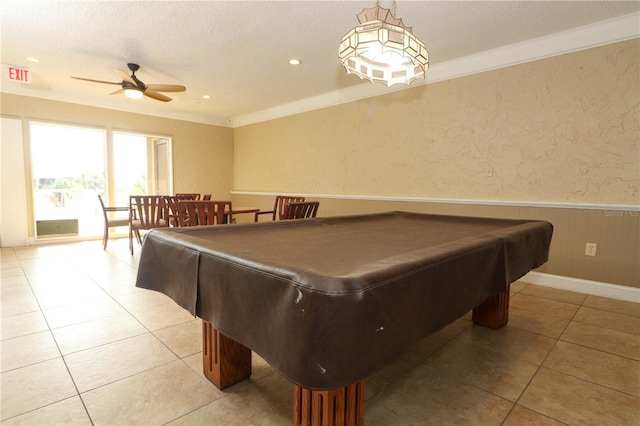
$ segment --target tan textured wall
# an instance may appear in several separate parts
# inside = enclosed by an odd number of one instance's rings
[[[235,129],[235,190],[275,191],[329,194],[541,202],[640,205],[639,128],[640,75],[639,70],[640,40],[629,41],[402,91],[387,95]],[[493,176],[486,176],[488,168],[492,168]]]
[[[157,135],[172,137],[173,187],[175,192],[190,192],[211,193],[216,197],[225,199],[230,197],[233,180],[233,129],[131,113],[46,100],[3,93],[0,98],[2,115],[23,119],[27,131],[29,120],[41,120],[73,125],[88,125],[115,131],[127,131]],[[26,177],[27,191],[30,191],[30,177]],[[33,236],[33,228],[28,235]],[[29,216],[29,225],[33,222]],[[29,205],[28,212],[33,211]],[[30,162],[28,156],[25,161]],[[26,167],[29,174],[30,167]]]
[[[640,222],[637,209],[640,204],[639,106],[640,102],[640,39],[628,41],[421,87],[235,129],[235,191],[271,193],[265,196],[235,195],[233,202],[270,208],[274,193],[315,194],[321,202],[319,216],[393,210],[421,211],[448,214],[546,219],[555,225],[550,261],[539,270],[543,272],[640,288]],[[514,202],[602,205],[602,209],[519,207],[438,203],[349,200],[349,196],[393,197]],[[585,242],[598,243],[597,257],[585,257]],[[622,206],[616,213],[610,214],[611,205]],[[486,176],[487,168],[492,168],[493,176]]]

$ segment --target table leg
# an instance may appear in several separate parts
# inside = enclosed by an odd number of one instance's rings
[[[472,319],[474,323],[494,329],[499,329],[506,325],[508,321],[509,305],[509,290],[507,290],[490,296],[473,310],[472,315]]]
[[[294,426],[364,426],[364,380],[357,383],[346,386],[342,388],[320,391],[310,390],[294,384]]]
[[[214,385],[220,389],[227,387],[250,377],[251,373],[251,350],[243,345],[227,337],[214,328],[210,322],[202,320],[203,344],[203,370],[204,374]]]

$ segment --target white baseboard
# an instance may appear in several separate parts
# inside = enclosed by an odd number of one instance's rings
[[[100,236],[53,236],[51,237],[43,237],[39,238],[29,237],[29,246],[46,245],[54,244],[75,243],[79,242],[88,241],[100,240],[103,238]],[[110,234],[110,239],[121,238],[121,236],[115,235],[111,236]]]
[[[26,238],[22,239],[15,239],[11,240],[3,239],[0,242],[0,247],[12,248],[13,247],[23,247],[28,245],[28,240],[29,239]]]
[[[559,289],[577,292],[592,295],[626,301],[640,303],[640,288],[636,288],[582,279],[535,272],[530,272],[519,280],[527,283]]]

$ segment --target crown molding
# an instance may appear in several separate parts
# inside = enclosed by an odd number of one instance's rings
[[[518,43],[430,66],[424,81],[416,81],[410,86],[395,85],[389,88],[381,84],[361,84],[345,89],[332,92],[249,114],[233,117],[230,126],[235,128],[350,102],[429,84],[551,57],[632,39],[640,37],[640,12],[639,12],[581,27]]]

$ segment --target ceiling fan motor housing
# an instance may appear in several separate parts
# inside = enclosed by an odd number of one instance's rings
[[[143,92],[146,90],[146,86],[142,81],[138,79],[135,73],[140,68],[138,64],[133,63],[129,63],[127,64],[132,73],[131,77],[135,82],[137,86],[131,85],[131,87],[136,88],[142,91]],[[122,85],[123,89],[128,88],[124,86],[126,86],[128,82],[124,81],[123,80]]]

